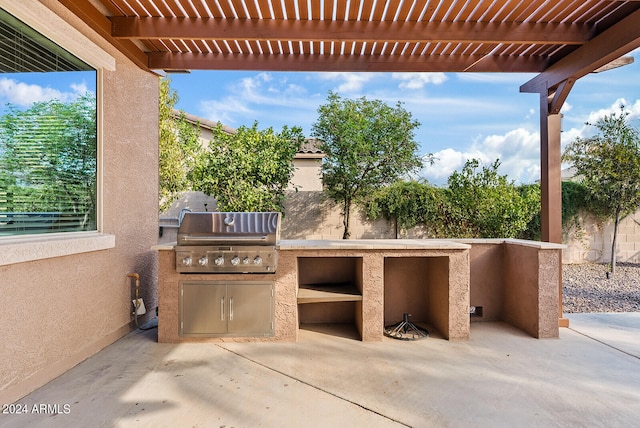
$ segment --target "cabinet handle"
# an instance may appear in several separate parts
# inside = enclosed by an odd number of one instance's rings
[[[221,321],[224,321],[225,319],[225,305],[224,298],[222,298],[220,302],[221,310]]]
[[[232,321],[233,319],[233,298],[232,296],[229,300],[229,321]]]

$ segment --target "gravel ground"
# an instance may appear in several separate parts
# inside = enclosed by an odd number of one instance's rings
[[[606,278],[607,264],[585,263],[581,264],[563,265],[563,313],[613,312],[640,312],[640,264],[620,263],[616,264],[616,274],[609,279]]]

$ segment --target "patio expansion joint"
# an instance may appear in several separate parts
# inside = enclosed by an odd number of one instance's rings
[[[640,360],[640,356],[638,356],[623,350],[607,343],[601,340],[595,338],[587,334],[581,332],[570,327],[568,329],[574,332],[592,340],[624,354],[636,359]]]
[[[225,347],[221,344],[216,344],[216,346],[223,350],[233,354],[259,366],[293,380],[302,384],[310,387],[356,406],[364,410],[375,414],[393,422],[409,428],[413,428],[412,426],[367,407],[364,406],[354,401],[327,390],[319,387],[313,384],[293,376],[250,358],[240,353],[234,351]]]

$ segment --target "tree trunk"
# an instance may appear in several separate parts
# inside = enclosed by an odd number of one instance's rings
[[[343,209],[344,213],[343,221],[344,229],[343,238],[341,239],[349,239],[350,235],[349,227],[350,209],[351,203],[349,200],[345,199],[344,201],[344,205]]]
[[[614,227],[612,243],[611,252],[611,259],[610,264],[611,272],[611,276],[615,275],[616,259],[616,252],[617,236],[618,228],[620,217],[620,207],[616,207],[614,223]]]

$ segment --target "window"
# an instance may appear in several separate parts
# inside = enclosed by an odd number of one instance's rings
[[[96,91],[97,71],[12,16],[0,9],[0,237],[8,236],[97,230],[97,114]]]

